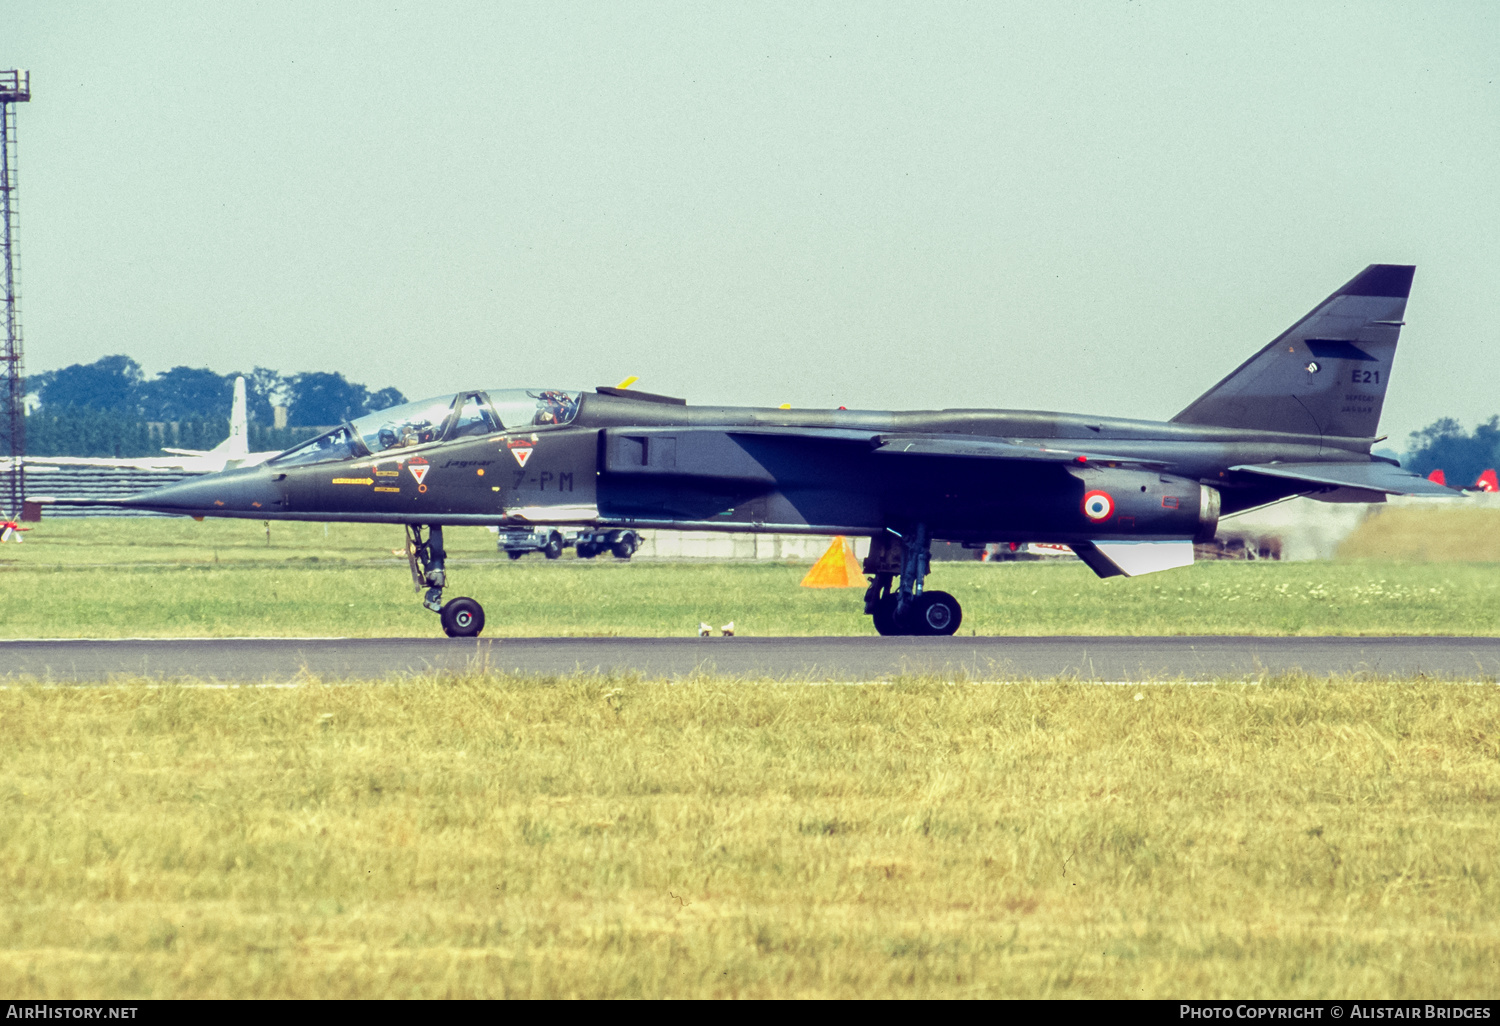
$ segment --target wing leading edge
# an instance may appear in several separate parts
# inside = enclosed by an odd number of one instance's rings
[[[723,432],[731,436],[775,438],[802,441],[822,441],[856,443],[867,447],[881,456],[946,457],[1055,463],[1083,463],[1094,462],[1146,467],[1167,467],[1169,462],[1080,450],[1051,448],[1038,444],[1026,444],[987,437],[943,435],[894,435],[859,429],[757,426],[729,428]],[[712,428],[707,430],[716,432],[724,429]]]
[[[931,436],[891,436],[881,435],[876,453],[894,455],[935,456],[1065,463],[1106,462],[1138,466],[1165,467],[1166,462],[1077,450],[1057,449],[984,438]]]

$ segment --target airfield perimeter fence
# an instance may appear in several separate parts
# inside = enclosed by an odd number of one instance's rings
[[[26,467],[27,499],[40,496],[87,499],[114,499],[125,498],[198,475],[181,471],[156,471],[127,468],[71,466],[52,466],[33,464]],[[153,517],[169,515],[140,510],[113,508],[53,506],[48,504],[43,511],[43,518],[73,518],[105,515],[116,516]]]

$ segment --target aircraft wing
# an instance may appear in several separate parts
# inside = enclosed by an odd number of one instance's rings
[[[1122,456],[1079,450],[1052,448],[973,436],[902,436],[880,435],[877,452],[884,454],[941,456],[1066,463],[1106,462],[1137,466],[1165,467],[1168,463],[1131,456]]]
[[[1230,470],[1307,483],[1313,486],[1352,488],[1393,494],[1450,497],[1459,497],[1461,493],[1384,462],[1354,463],[1279,463],[1232,466]]]
[[[864,429],[751,426],[730,428],[725,432],[732,436],[752,436],[859,443],[882,455],[931,456],[1060,463],[1081,463],[1096,462],[1157,468],[1169,466],[1169,462],[1079,450],[1054,448],[979,436],[959,435],[892,435]]]
[[[723,432],[731,436],[761,437],[816,440],[858,443],[870,447],[878,445],[879,435],[877,431],[861,429],[809,427],[766,426],[740,426],[708,429]]]
[[[176,471],[184,469],[184,460],[180,458],[111,458],[28,456],[24,458],[26,465],[88,467],[130,469],[146,471]]]

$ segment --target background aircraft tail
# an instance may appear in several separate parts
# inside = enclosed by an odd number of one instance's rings
[[[208,456],[223,457],[228,461],[245,459],[248,455],[247,395],[244,377],[240,376],[235,379],[233,402],[231,411],[229,436],[222,442],[211,450],[205,451],[164,447],[164,451],[175,454],[187,456]]]
[[[1375,438],[1415,267],[1404,265],[1372,264],[1175,417],[1172,422],[1365,439]]]

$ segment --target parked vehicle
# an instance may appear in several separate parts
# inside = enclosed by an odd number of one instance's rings
[[[576,536],[569,537],[554,528],[528,529],[503,529],[499,531],[498,548],[506,553],[512,559],[517,559],[529,552],[541,552],[549,559],[559,558],[567,545],[572,543]]]
[[[640,546],[640,539],[637,533],[631,530],[615,529],[617,530],[592,530],[580,532],[576,541],[575,548],[578,558],[589,559],[608,550],[618,559],[628,560]]]
[[[517,559],[529,552],[540,552],[548,559],[558,559],[566,547],[574,547],[578,557],[588,559],[605,552],[611,552],[618,559],[629,559],[639,547],[640,537],[635,531],[622,529],[602,530],[561,531],[554,528],[543,527],[532,529],[503,529],[499,531],[498,547],[512,559]]]

